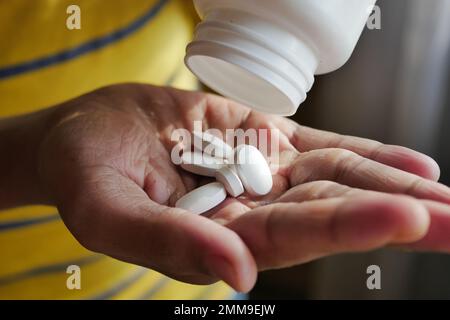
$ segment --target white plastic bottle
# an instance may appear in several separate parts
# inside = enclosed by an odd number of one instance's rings
[[[374,5],[377,0],[193,0],[202,21],[197,27],[194,40],[187,48],[185,62],[189,69],[205,84],[225,96],[267,113],[282,115],[293,115],[304,100],[314,81],[314,75],[331,72],[339,68],[350,58]]]

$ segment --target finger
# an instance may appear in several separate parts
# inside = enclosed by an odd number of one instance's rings
[[[203,215],[222,225],[225,225],[251,210],[248,204],[245,200],[233,198],[228,198],[218,206],[209,212]]]
[[[183,129],[189,132],[193,131],[196,122],[200,122],[202,131],[212,128],[219,130],[223,133],[228,129],[238,128],[250,113],[250,109],[232,101],[215,95],[202,92],[196,92],[188,91],[167,87],[163,88],[147,85],[138,86],[140,93],[138,103],[147,116],[155,127],[160,139],[169,153],[178,142],[172,140],[175,129]]]
[[[218,223],[224,225],[236,219],[247,212],[252,209],[272,202],[280,196],[288,187],[288,181],[283,177],[279,175],[275,175],[273,178],[273,185],[271,193],[265,196],[259,197],[254,197],[246,192],[240,196],[236,198],[229,197],[219,205],[203,215],[208,217]]]
[[[217,222],[224,225],[244,214],[253,208],[268,204],[272,202],[288,189],[288,183],[286,179],[279,175],[273,176],[273,185],[271,193],[265,196],[259,197],[254,197],[246,192],[242,195],[236,198],[228,198],[218,206],[213,209],[210,212],[203,214]]]
[[[410,149],[403,147],[391,145],[385,145],[379,142],[362,138],[342,135],[330,132],[318,130],[309,127],[301,126],[290,120],[286,119],[282,119],[279,126],[290,139],[291,143],[301,152],[305,152],[318,149],[331,148],[340,148],[355,152],[359,155],[398,169],[412,173],[431,180],[438,181],[440,174],[440,170],[438,165],[433,159],[428,156]]]
[[[371,191],[354,188],[331,181],[324,180],[322,181],[314,181],[301,184],[291,188],[275,200],[274,202],[281,202],[285,203],[294,202],[302,202],[325,199],[334,198],[349,197],[353,195],[368,195],[366,194],[375,191]]]
[[[301,203],[279,203],[255,209],[231,222],[228,227],[236,232],[245,242],[250,249],[257,262],[260,269],[285,267],[309,261],[327,255],[345,252],[354,252],[371,250],[393,243],[403,243],[416,241],[426,234],[429,224],[429,216],[424,206],[414,199],[391,195],[370,197],[328,199]]]
[[[176,105],[180,109],[183,121],[181,127],[185,128],[191,131],[195,128],[193,125],[194,121],[202,121],[202,130],[215,129],[221,131],[223,139],[227,141],[230,145],[234,144],[233,137],[226,133],[230,129],[257,130],[258,139],[265,135],[265,141],[270,149],[272,143],[276,142],[278,150],[295,150],[285,135],[280,133],[277,123],[279,117],[266,115],[252,110],[246,106],[225,98],[212,94],[208,94],[197,92],[190,92],[169,88],[167,88],[167,92],[171,95]],[[240,132],[232,131],[234,137],[239,134],[245,135],[245,131]],[[173,129],[174,123],[179,122],[172,119],[171,126]],[[260,141],[254,143],[250,140],[250,144],[260,143]],[[251,135],[246,136],[251,138]]]
[[[380,163],[363,157],[353,152],[342,149],[321,149],[300,154],[294,162],[291,168],[289,175],[291,185],[295,186],[303,183],[320,180],[330,180],[353,187],[370,190],[392,193],[400,193],[412,196],[417,198],[437,201],[450,204],[450,189],[443,185],[433,181],[422,178],[418,176]]]
[[[182,281],[191,281],[195,283],[209,283],[214,279],[222,279],[238,291],[249,291],[256,281],[256,270],[255,263],[248,249],[236,233],[204,217],[181,210],[158,205],[149,199],[145,192],[129,179],[118,175],[113,171],[105,170],[101,174],[97,172],[91,173],[91,183],[83,197],[78,199],[71,206],[61,208],[63,212],[76,210],[68,214],[63,214],[66,223],[77,239],[88,249],[117,257],[128,262],[151,268]]]
[[[348,198],[364,196],[382,196],[384,193],[353,188],[330,181],[316,181],[297,186],[291,189],[275,201],[287,203],[310,201],[331,198]],[[436,251],[441,252],[450,252],[450,206],[437,202],[426,200],[420,200],[421,204],[426,208],[430,216],[430,227],[425,237],[416,243],[405,246],[412,249]]]
[[[205,130],[212,128],[220,130],[223,132],[227,129],[239,128],[241,125],[251,113],[250,109],[240,104],[214,94],[209,94],[202,92],[195,92],[180,90],[172,88],[165,88],[168,95],[175,107],[179,109],[180,113],[175,115],[178,119],[171,119],[170,123],[176,123],[182,120],[182,127],[193,131],[193,121],[202,121],[202,129]],[[165,107],[161,105],[162,110]]]
[[[450,253],[450,207],[442,204],[431,201],[423,201],[430,214],[431,220],[429,230],[425,237],[417,242],[406,246],[409,247],[407,248],[418,250],[439,252]]]
[[[162,144],[158,141],[154,141],[148,145],[147,156],[144,165],[144,172],[141,176],[145,177],[141,186],[141,187],[153,201],[160,204],[173,206],[178,199],[184,194],[185,194],[187,189],[191,188],[193,183],[192,179],[187,178],[186,175],[181,175],[178,170],[172,162],[169,155]]]

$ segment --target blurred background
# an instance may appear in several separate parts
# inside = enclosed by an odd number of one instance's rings
[[[370,30],[366,29],[349,63],[339,70],[331,74],[317,77],[315,85],[307,100],[294,118],[299,123],[321,129],[379,140],[385,143],[402,145],[424,152],[437,160],[442,170],[441,182],[450,185],[450,49],[450,0],[379,0],[377,4],[381,7],[381,30]],[[402,252],[398,250],[387,249],[365,254],[340,255],[290,269],[262,273],[256,289],[252,293],[252,298],[371,299],[450,299],[450,255]],[[368,290],[366,286],[366,268],[373,264],[380,265],[382,290]]]

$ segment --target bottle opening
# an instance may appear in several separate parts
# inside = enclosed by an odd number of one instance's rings
[[[229,62],[221,59],[204,55],[192,55],[186,57],[186,63],[190,70],[206,85],[217,92],[238,102],[262,112],[287,116],[294,114],[299,105],[292,101],[288,94],[295,95],[295,88],[287,88],[289,85],[282,83],[283,79],[278,79],[272,74],[271,82],[243,67],[238,64]],[[276,86],[277,81],[284,90],[280,89]],[[260,71],[267,75],[268,73],[260,68]]]
[[[185,62],[187,66],[203,83],[222,95],[242,103],[259,111],[267,113],[288,116],[293,115],[304,100],[314,81],[314,76],[318,63],[315,53],[305,41],[296,37],[277,24],[247,12],[224,9],[218,9],[208,13],[203,22],[197,26],[194,39],[187,47]]]

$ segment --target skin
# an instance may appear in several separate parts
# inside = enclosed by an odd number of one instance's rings
[[[181,281],[199,284],[209,284],[221,279],[238,291],[247,292],[255,285],[258,270],[287,267],[341,252],[360,252],[393,245],[408,249],[450,252],[450,189],[438,183],[439,167],[431,158],[412,150],[360,138],[344,136],[303,127],[285,118],[260,114],[238,104],[217,96],[138,84],[123,84],[104,88],[54,107],[32,114],[0,121],[0,150],[6,154],[0,161],[0,209],[29,204],[48,204],[57,206],[65,224],[79,242],[88,249],[156,270]],[[170,152],[174,145],[170,139],[172,131],[177,128],[192,130],[193,120],[202,120],[204,129],[259,128],[280,129],[280,161],[272,192],[264,198],[252,198],[247,195],[234,199],[230,198],[212,211],[200,216],[173,207],[176,200],[188,191],[203,183],[204,179],[182,171],[171,163]]]

